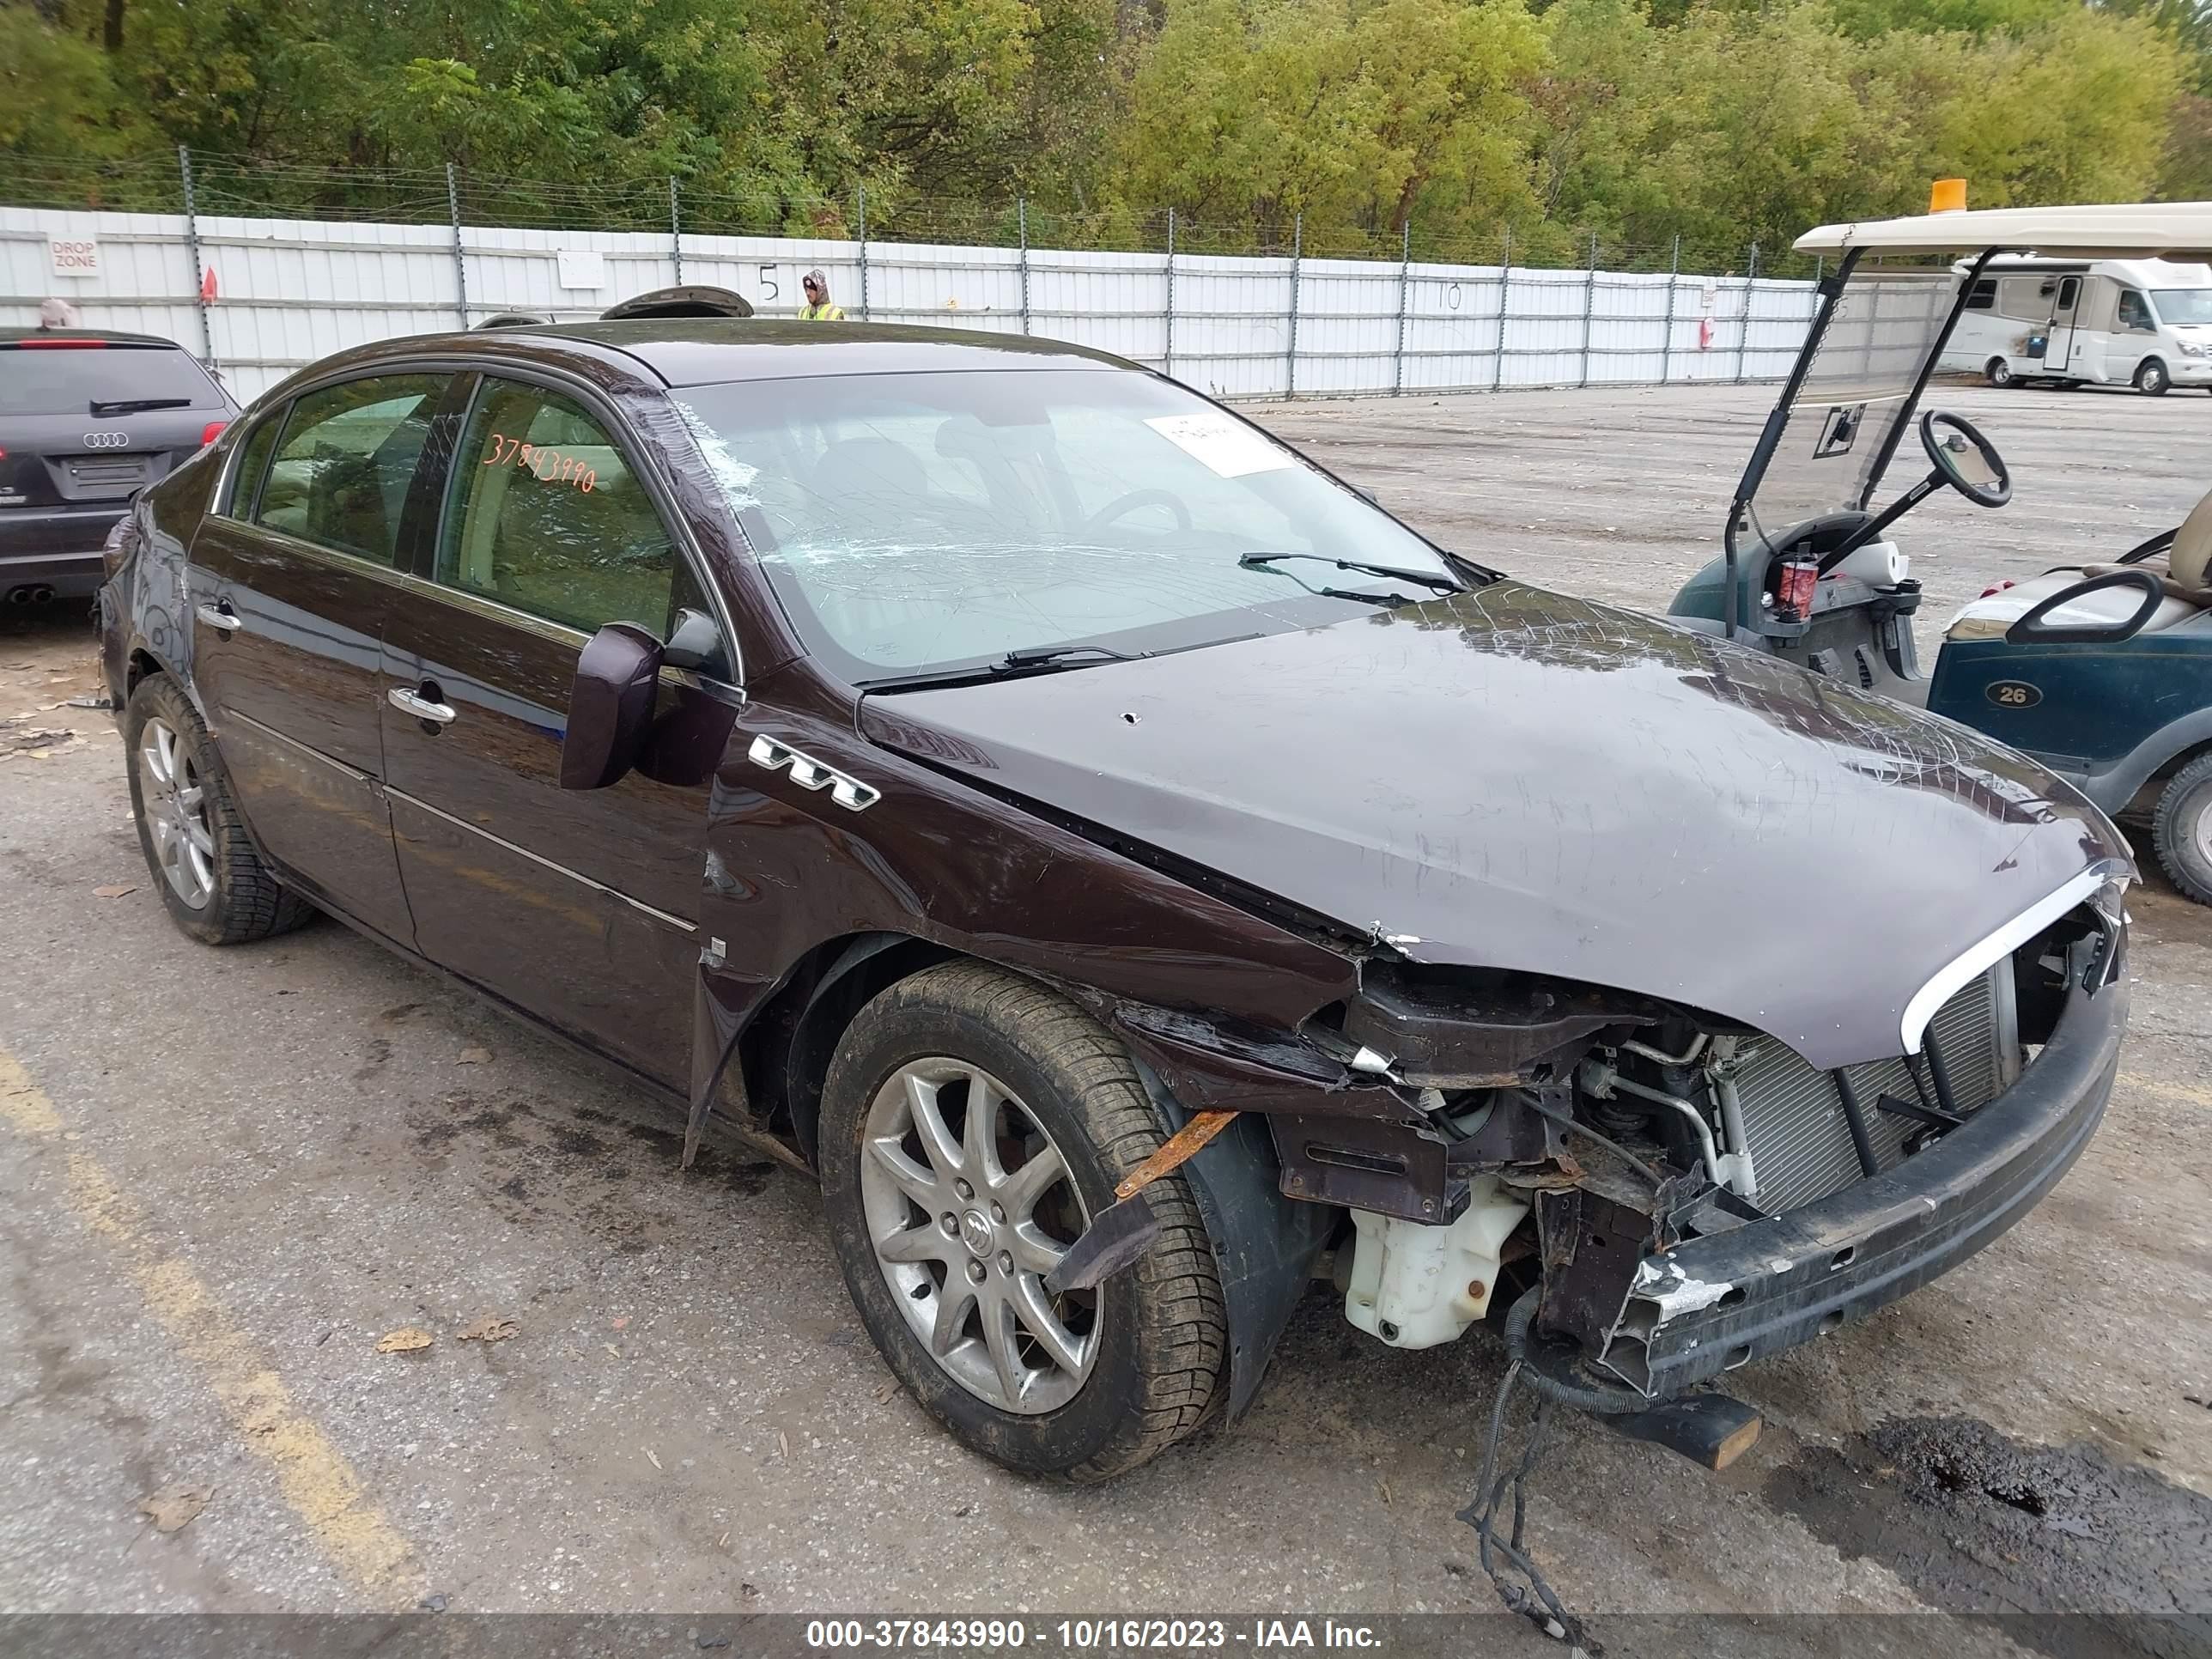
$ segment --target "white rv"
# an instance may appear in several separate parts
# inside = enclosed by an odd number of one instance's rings
[[[2212,266],[2156,259],[2068,259],[2024,256],[1992,259],[1973,284],[1940,366],[1946,370],[1980,372],[1996,386],[2039,380],[2069,386],[2087,383],[2127,385],[2155,396],[2174,386],[2212,387]]]

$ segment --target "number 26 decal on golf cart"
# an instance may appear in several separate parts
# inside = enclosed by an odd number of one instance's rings
[[[2042,701],[2042,692],[2032,684],[2016,680],[2002,680],[1990,683],[1984,694],[1991,703],[2001,708],[2024,708],[2034,707]]]

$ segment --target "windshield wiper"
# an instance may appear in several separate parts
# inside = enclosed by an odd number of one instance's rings
[[[1074,657],[1086,655],[1110,660],[1131,660],[1137,654],[1097,644],[1079,643],[1016,649],[1008,652],[1000,659],[994,672],[1000,672],[1056,664]]]
[[[111,401],[90,400],[88,412],[97,416],[191,407],[192,400],[189,398],[161,398]]]
[[[1242,568],[1263,568],[1278,562],[1299,560],[1328,563],[1340,569],[1414,582],[1440,592],[1463,592],[1463,583],[1443,573],[1419,571],[1382,563],[1344,559],[1311,552],[1288,551],[1285,552],[1252,552],[1241,555],[1237,562]]]
[[[1014,649],[992,662],[940,670],[927,670],[908,674],[882,677],[855,682],[862,692],[926,689],[975,684],[1043,672],[1065,672],[1104,662],[1141,659],[1154,653],[1126,652],[1097,644],[1069,644]]]

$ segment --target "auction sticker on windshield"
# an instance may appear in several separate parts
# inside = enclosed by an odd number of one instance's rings
[[[1291,454],[1224,413],[1211,412],[1152,417],[1145,422],[1222,477],[1234,477],[1292,466]]]

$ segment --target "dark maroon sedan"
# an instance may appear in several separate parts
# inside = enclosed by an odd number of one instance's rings
[[[853,1299],[891,1367],[969,1444],[1022,1469],[1106,1476],[1249,1401],[1297,1297],[1332,1268],[1350,1322],[1399,1347],[1449,1341],[1494,1307],[1539,1386],[1577,1403],[1650,1404],[1881,1305],[1988,1243],[2062,1176],[2100,1118],[2125,1018],[2123,842],[2096,810],[2034,764],[1968,732],[1686,629],[1540,591],[1439,550],[1255,427],[1169,380],[1091,351],[975,333],[655,319],[391,341],[301,373],[143,498],[111,550],[103,633],[146,854],[179,926],[212,945],[265,938],[321,909],[609,1060],[682,1111],[817,1176]]]

